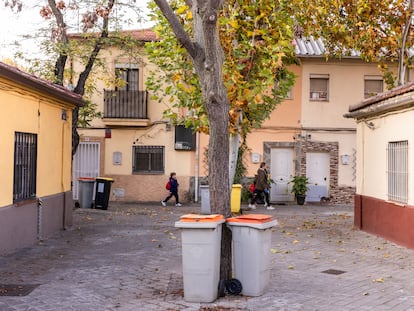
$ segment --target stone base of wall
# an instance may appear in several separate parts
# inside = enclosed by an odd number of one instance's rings
[[[330,194],[331,198],[330,199],[330,203],[336,205],[346,205],[353,204],[354,202],[355,191],[356,191],[355,187],[340,187],[336,188],[331,188],[330,190]]]

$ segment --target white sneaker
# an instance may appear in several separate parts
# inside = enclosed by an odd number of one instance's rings
[[[275,208],[269,205],[270,206],[266,206],[266,209],[269,210],[275,210]]]
[[[248,208],[249,207],[251,209],[256,209],[256,206],[253,204],[249,204]]]
[[[164,206],[166,206],[166,202],[162,201],[161,202],[162,206],[166,207]]]
[[[175,206],[179,207],[183,205],[181,203],[177,203],[176,202]]]

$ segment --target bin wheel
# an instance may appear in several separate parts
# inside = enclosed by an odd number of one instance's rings
[[[232,279],[227,280],[225,285],[226,289],[227,292],[232,295],[239,295],[242,291],[242,285],[240,281],[234,278]]]

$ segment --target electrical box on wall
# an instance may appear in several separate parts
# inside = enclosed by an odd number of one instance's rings
[[[175,126],[175,150],[185,150],[189,151],[195,149],[195,135],[192,130],[193,129],[187,128],[183,127],[185,126],[177,125],[179,126]]]
[[[255,152],[251,154],[251,157],[252,163],[259,163],[260,161],[260,154]]]
[[[120,152],[113,152],[113,165],[121,165],[122,163],[122,153]]]
[[[350,161],[350,155],[346,154],[342,155],[341,156],[341,163],[344,165],[349,165]]]

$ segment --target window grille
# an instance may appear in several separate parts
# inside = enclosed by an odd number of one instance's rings
[[[14,160],[13,197],[13,202],[18,202],[32,198],[36,196],[36,187],[37,165],[37,135],[28,133],[17,132],[15,133]]]
[[[133,173],[147,173],[164,174],[164,146],[134,146],[133,149],[134,158],[133,165]]]
[[[395,142],[389,142],[387,150],[388,156],[388,198],[389,200],[401,203],[407,203],[408,199],[408,141],[399,141]]]

